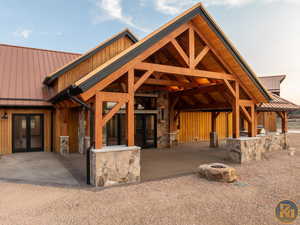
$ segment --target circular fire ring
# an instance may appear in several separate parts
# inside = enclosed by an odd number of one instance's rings
[[[236,170],[233,168],[221,163],[211,163],[213,164],[209,164],[199,165],[197,173],[198,171],[199,176],[205,178],[209,180],[224,182],[233,182],[237,180]]]

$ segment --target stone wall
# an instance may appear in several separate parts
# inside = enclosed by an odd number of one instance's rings
[[[163,148],[168,147],[170,142],[169,125],[169,99],[168,92],[164,91],[160,91],[157,100],[157,105],[159,110],[162,109],[164,109],[164,117],[162,120],[160,113],[158,114],[157,123],[157,147],[159,148]]]
[[[140,148],[135,146],[131,147],[123,146],[108,146],[110,147],[105,147],[99,150],[95,150],[95,149],[91,151],[91,183],[97,187],[103,187],[116,185],[120,184],[131,183],[135,183],[140,181]]]
[[[226,144],[226,148],[228,151],[228,156],[229,160],[238,163],[242,163],[254,160],[260,160],[264,158],[266,152],[278,151],[288,149],[288,143],[287,134],[270,134],[268,135],[255,137],[249,138],[251,137],[243,137],[236,139],[227,139]]]

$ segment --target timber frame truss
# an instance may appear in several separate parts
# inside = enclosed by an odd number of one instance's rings
[[[96,84],[91,88],[80,95],[81,99],[86,102],[93,100],[95,108],[95,146],[97,149],[102,147],[102,130],[105,124],[118,112],[122,105],[126,104],[127,126],[127,136],[128,146],[134,146],[134,95],[142,86],[149,85],[149,88],[157,86],[170,92],[170,132],[176,129],[175,121],[178,117],[179,111],[188,107],[185,105],[180,106],[180,102],[185,102],[190,104],[192,108],[206,108],[214,110],[229,107],[233,113],[233,137],[238,139],[240,131],[240,114],[248,123],[249,132],[250,136],[256,136],[256,116],[255,107],[256,101],[247,90],[238,77],[233,73],[231,69],[218,54],[193,23],[189,22],[179,27],[154,44],[131,61],[109,75]],[[124,93],[108,92],[104,90],[114,82],[122,80],[124,82],[123,76],[128,78],[125,84]],[[215,57],[223,69],[213,70],[206,69],[204,64],[205,58],[211,58]],[[108,101],[117,103],[107,115],[103,115],[103,102]],[[211,91],[221,92],[224,101],[220,102],[210,95]],[[199,103],[195,96],[200,95],[207,100],[207,104]],[[167,47],[176,53],[163,56],[163,55]],[[169,59],[173,57],[177,58],[176,62],[172,64]],[[185,41],[181,39],[185,34]],[[212,117],[216,120],[217,114]],[[215,127],[215,122],[212,122],[212,126]],[[241,95],[241,91],[246,94]]]

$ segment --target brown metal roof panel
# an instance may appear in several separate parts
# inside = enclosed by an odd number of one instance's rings
[[[80,54],[55,51],[8,45],[0,44],[0,98],[15,98],[38,99],[43,99],[44,97],[42,82],[48,74],[60,67],[80,56]],[[1,100],[1,105],[6,102],[8,104],[32,104],[26,100],[25,102],[5,101]],[[41,105],[43,103],[31,103]]]

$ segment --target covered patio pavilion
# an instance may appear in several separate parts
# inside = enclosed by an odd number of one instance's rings
[[[257,140],[257,118],[256,105],[260,103],[267,103],[273,99],[258,80],[253,72],[245,62],[201,4],[197,4],[193,7],[141,40],[132,45],[93,70],[70,83],[72,74],[64,75],[64,71],[50,77],[45,82],[51,89],[57,80],[61,90],[52,97],[51,102],[56,106],[56,135],[61,152],[67,151],[69,131],[72,126],[76,127],[76,123],[72,124],[70,118],[75,109],[79,112],[78,126],[91,143],[85,146],[91,146],[89,174],[91,183],[96,186],[108,186],[123,183],[139,182],[141,176],[140,147],[136,146],[136,134],[135,116],[139,110],[147,110],[147,104],[137,101],[137,97],[157,96],[157,104],[154,110],[158,118],[156,123],[159,141],[157,147],[173,146],[176,140],[174,136],[178,128],[178,116],[181,111],[203,111],[212,112],[210,142],[210,147],[217,147],[216,120],[220,112],[231,111],[233,136],[229,144],[229,150],[236,154],[233,159],[243,160],[243,150],[234,148],[241,142]],[[119,145],[107,146],[106,126],[110,120],[122,110],[124,111],[124,131],[125,145]],[[247,126],[249,139],[240,139],[240,122],[243,120],[247,121]],[[286,128],[286,118],[283,124]]]

